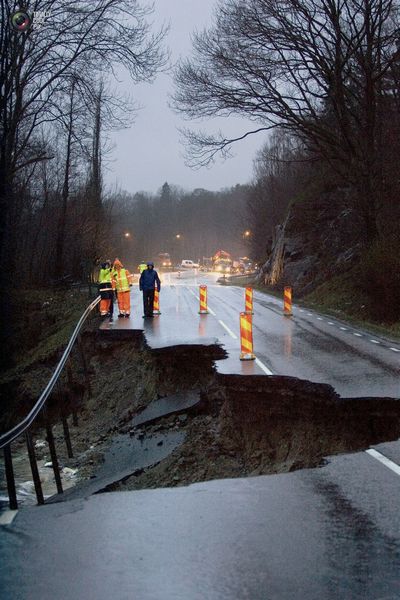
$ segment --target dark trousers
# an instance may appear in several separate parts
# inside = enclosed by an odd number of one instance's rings
[[[155,290],[153,289],[149,289],[151,290],[143,290],[143,294],[144,314],[146,316],[153,316],[153,312],[154,296]]]

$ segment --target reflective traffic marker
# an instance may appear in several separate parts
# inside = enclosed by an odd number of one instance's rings
[[[248,314],[254,314],[253,309],[253,288],[249,287],[246,287],[245,292],[245,312]]]
[[[161,314],[160,310],[159,299],[159,291],[156,289],[155,289],[153,305],[153,314],[155,315],[159,315]]]
[[[284,316],[292,316],[292,288],[288,286],[284,286]]]
[[[252,322],[252,315],[241,311],[240,316],[240,326],[241,348],[240,360],[244,361],[247,360],[255,360],[256,357],[253,352],[253,345]]]
[[[207,286],[205,285],[200,285],[200,307],[199,314],[207,314],[209,313],[207,305]]]

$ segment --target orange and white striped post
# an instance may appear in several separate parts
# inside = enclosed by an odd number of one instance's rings
[[[292,316],[292,288],[288,286],[284,286],[284,316]]]
[[[253,345],[252,322],[252,315],[245,312],[240,312],[240,327],[241,349],[240,360],[244,361],[247,360],[254,360],[256,357],[253,351]]]
[[[207,303],[207,286],[205,285],[200,285],[200,307],[199,314],[207,314],[209,313]]]
[[[161,314],[160,310],[159,299],[159,292],[156,288],[154,292],[153,310],[153,314],[155,315],[159,315]]]
[[[248,314],[254,314],[253,309],[253,288],[249,287],[246,287],[245,292],[245,312]]]

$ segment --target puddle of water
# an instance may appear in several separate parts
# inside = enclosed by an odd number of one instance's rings
[[[28,455],[27,453],[20,452],[13,454],[13,465],[18,504],[21,506],[35,505],[37,501]],[[45,499],[57,493],[57,489],[53,470],[51,466],[45,466],[49,461],[45,458],[37,461],[38,467],[43,493]],[[8,508],[8,501],[9,503],[6,481],[4,458],[0,457],[0,510]],[[65,490],[75,485],[78,477],[78,473],[77,469],[69,470],[66,468],[61,470],[61,478],[64,491]]]

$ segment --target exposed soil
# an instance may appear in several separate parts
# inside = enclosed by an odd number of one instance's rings
[[[137,429],[134,433],[143,437],[144,442],[156,432],[183,428],[186,432],[186,441],[166,459],[155,466],[107,487],[107,492],[181,485],[212,479],[288,472],[303,468],[317,467],[324,463],[324,457],[340,453],[362,450],[376,443],[397,439],[400,434],[400,400],[381,398],[340,399],[331,387],[287,377],[253,377],[249,380],[239,376],[217,376],[214,386],[197,406],[187,411],[186,415],[171,416]]]
[[[287,377],[218,375],[214,370],[214,360],[223,358],[224,353],[219,346],[183,346],[151,352],[146,346],[141,332],[131,332],[124,337],[104,336],[95,327],[83,336],[83,349],[88,369],[88,375],[76,362],[71,382],[66,379],[48,411],[53,426],[60,462],[63,467],[79,469],[73,483],[96,476],[105,453],[117,435],[125,434],[129,438],[139,438],[144,453],[148,441],[164,432],[185,431],[184,442],[159,463],[137,471],[119,480],[116,468],[116,481],[104,489],[114,491],[182,485],[210,479],[287,472],[306,467],[317,467],[330,455],[364,449],[372,444],[397,439],[400,435],[400,400],[377,398],[343,399],[338,397],[330,386]],[[200,401],[193,407],[134,428],[131,419],[156,399],[178,393],[189,393],[200,393]],[[69,422],[74,458],[68,458],[59,416],[61,407]],[[44,462],[50,460],[47,444],[41,443],[36,455]],[[25,452],[23,440],[13,446],[13,453]],[[36,441],[46,439],[40,427],[34,435]],[[78,413],[79,426],[72,426],[73,411]]]

